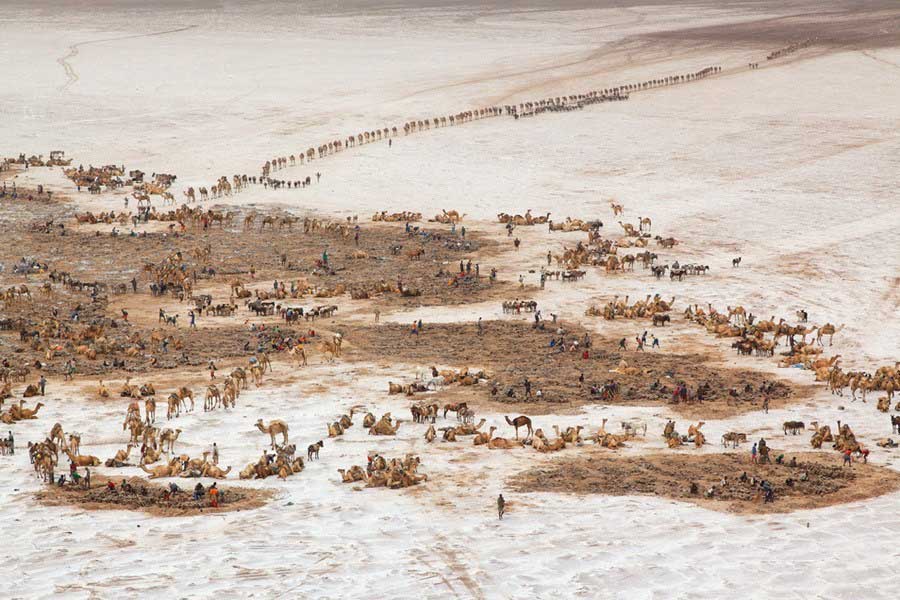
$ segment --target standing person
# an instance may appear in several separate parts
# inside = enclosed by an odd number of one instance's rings
[[[524,289],[524,276],[520,274],[519,279],[519,281],[520,289]]]
[[[465,226],[462,226],[461,229],[461,237],[464,238],[465,238],[466,234],[466,230]]]
[[[852,454],[849,448],[843,451],[843,458],[842,469],[844,465],[845,466],[852,468]]]
[[[514,240],[514,246],[517,252],[519,250],[521,243],[521,241],[517,236]]]
[[[659,349],[660,347],[660,343],[658,338],[654,335],[653,334],[652,348],[655,349]]]
[[[546,275],[543,271],[540,276],[540,288],[541,290],[545,289]]]
[[[127,310],[123,308],[122,307],[121,311],[123,319],[126,322],[128,322],[128,316],[129,314]]]
[[[196,326],[195,322],[196,316],[193,310],[190,310],[188,314],[189,318],[189,327],[192,328],[196,328]]]
[[[757,462],[757,445],[758,444],[754,443],[751,450],[751,462],[754,464],[758,463]]]
[[[45,395],[45,389],[47,381],[43,374],[42,374],[39,380],[40,393],[42,397],[43,396]]]
[[[642,341],[641,337],[636,335],[635,339],[636,341],[637,348],[635,349],[638,351],[642,351],[644,350],[643,345],[644,347],[643,339]]]
[[[8,431],[8,448],[10,455],[14,455],[15,453],[14,441],[14,437],[11,431]]]
[[[531,389],[532,385],[530,381],[526,376],[524,379],[523,383],[525,391],[525,397],[527,398],[531,397]]]
[[[392,147],[392,138],[389,138],[389,148]]]
[[[216,442],[214,442],[212,448],[212,456],[213,464],[218,465],[219,457],[219,450]]]
[[[483,328],[482,317],[479,317],[477,323],[477,335],[482,337],[484,332]]]
[[[374,312],[375,318],[375,323],[378,323],[380,320],[380,309],[376,308]]]
[[[765,414],[768,414],[769,410],[769,398],[770,397],[766,396],[763,401],[762,406]]]
[[[319,172],[317,172],[316,175],[317,179],[317,183],[319,182],[321,177],[321,173]]]
[[[328,264],[328,252],[326,247],[323,251],[322,256],[322,261],[325,266],[329,265]]]
[[[547,266],[551,266],[552,260],[552,254],[550,250],[548,250],[547,255]]]
[[[219,491],[217,487],[217,483],[214,482],[208,491],[210,498],[210,507],[218,507],[218,499]]]
[[[215,379],[215,374],[217,369],[213,361],[211,360],[210,359],[208,367],[210,374],[210,379],[213,380]]]
[[[359,228],[357,225],[356,230],[354,236],[354,241],[356,246],[359,246],[359,239],[360,231],[359,233]]]
[[[621,350],[627,350],[627,342],[626,338],[623,337],[619,342],[619,344],[618,348]]]
[[[497,501],[498,517],[501,521],[505,512],[505,500],[502,494],[499,494]]]

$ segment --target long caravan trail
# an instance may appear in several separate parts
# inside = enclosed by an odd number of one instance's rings
[[[165,35],[189,30],[197,27],[197,25],[190,25],[174,29],[142,34],[135,34],[110,38],[106,38],[81,42],[69,46],[69,53],[57,59],[57,63],[63,67],[67,79],[66,83],[59,88],[62,93],[66,91],[80,79],[73,66],[69,61],[79,55],[79,48],[87,45],[132,39]]]

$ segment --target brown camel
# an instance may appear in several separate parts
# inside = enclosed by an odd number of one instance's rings
[[[523,426],[527,428],[529,438],[533,433],[532,422],[530,418],[524,415],[521,415],[512,420],[508,416],[504,416],[507,423],[515,427],[515,436],[518,441],[518,429]]]

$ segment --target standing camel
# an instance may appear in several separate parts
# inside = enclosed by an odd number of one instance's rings
[[[283,445],[288,444],[288,426],[283,420],[271,420],[268,426],[264,425],[263,420],[259,419],[256,423],[257,428],[262,432],[270,435],[272,448],[275,448],[276,444],[275,439],[276,435],[280,433],[283,437]]]
[[[527,427],[529,437],[533,435],[532,422],[528,416],[521,415],[512,420],[508,416],[504,416],[507,423],[515,427],[515,435],[518,440],[518,429],[523,426]]]

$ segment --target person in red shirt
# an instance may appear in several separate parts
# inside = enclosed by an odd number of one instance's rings
[[[843,452],[843,459],[842,468],[844,465],[848,466],[852,468],[852,464],[851,463],[852,459],[852,455],[851,450],[848,449]]]

